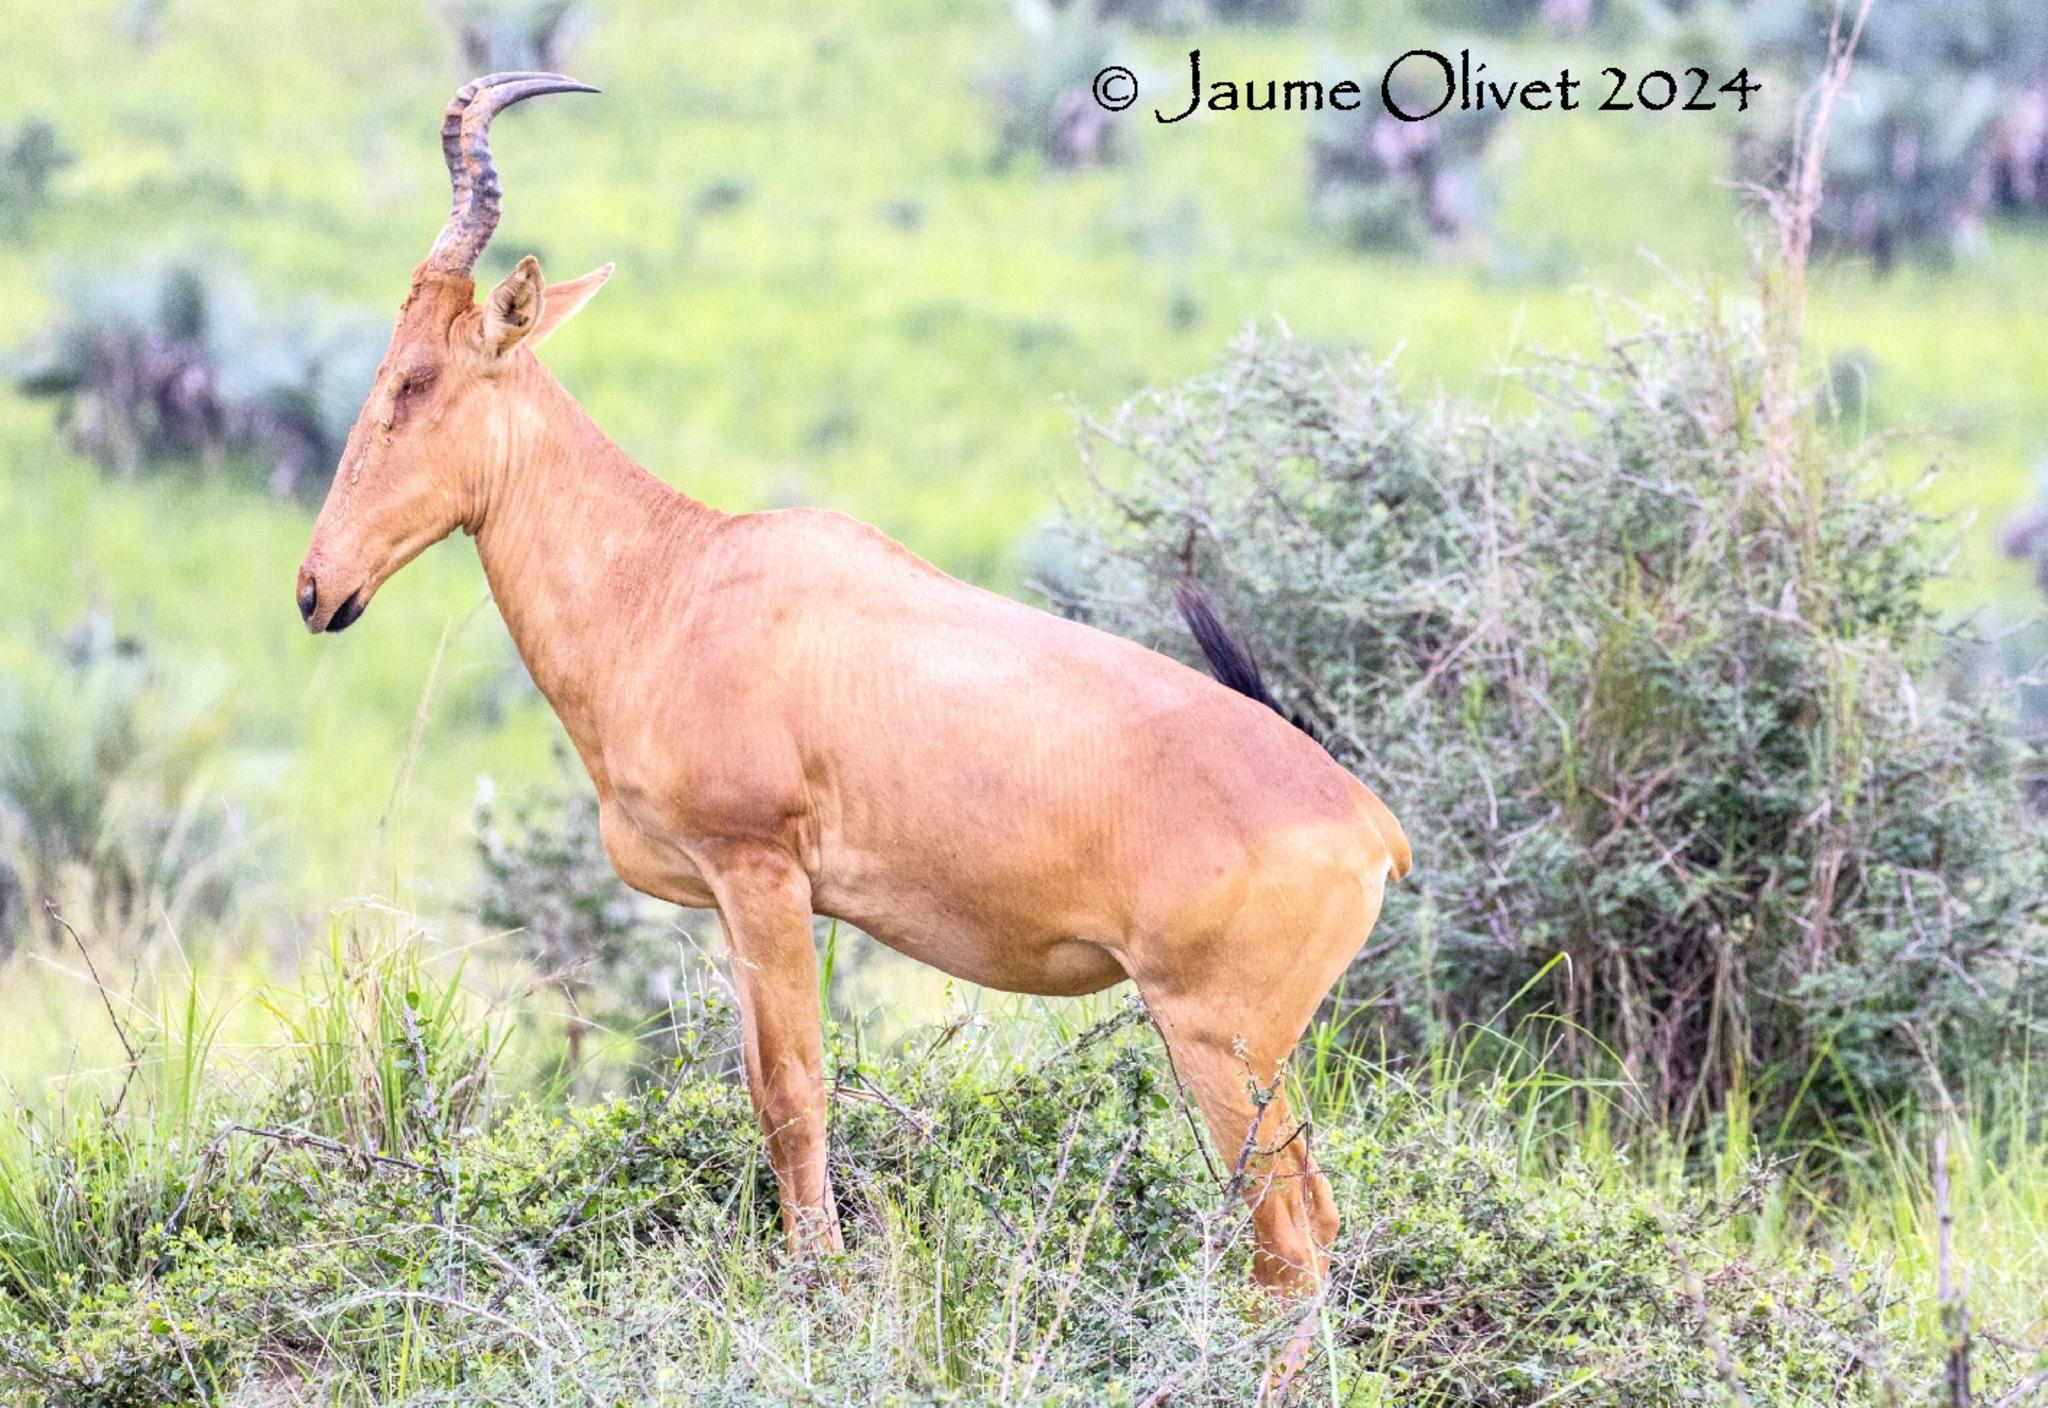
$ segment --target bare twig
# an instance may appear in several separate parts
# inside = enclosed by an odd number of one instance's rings
[[[445,1182],[449,1175],[441,1168],[403,1157],[374,1151],[301,1130],[231,1124],[222,1131],[223,1135],[241,1134],[273,1141],[287,1147],[307,1149],[326,1154],[346,1161],[399,1170]]]
[[[1969,1309],[1956,1280],[1953,1263],[1954,1219],[1951,1202],[1949,1145],[1948,1138],[1954,1111],[1944,1099],[1934,1139],[1933,1164],[1933,1189],[1937,1228],[1937,1298],[1942,1322],[1949,1341],[1946,1363],[1945,1389],[1947,1408],[1968,1408],[1971,1403],[1970,1330]]]
[[[57,908],[53,900],[45,899],[45,909],[52,919],[65,930],[79,950],[102,1000],[109,1019],[131,1062],[139,1061],[139,1057],[125,1027],[114,1010],[108,989],[99,975],[89,950],[75,929]]]
[[[1047,1230],[1061,1188],[1067,1175],[1075,1143],[1087,1111],[1078,1109],[1070,1118],[1062,1137],[1057,1164],[1043,1201],[1034,1213],[1017,1269],[1013,1273],[1006,1297],[1007,1343],[1004,1358],[1004,1371],[997,1402],[1012,1402],[1010,1391],[1018,1347],[1020,1303],[1025,1284],[1036,1277],[1039,1243]]]
[[[1765,446],[1767,463],[1782,491],[1789,476],[1793,450],[1799,346],[1806,308],[1806,271],[1812,247],[1814,217],[1821,203],[1824,163],[1833,110],[1847,82],[1872,0],[1860,0],[1845,37],[1839,9],[1830,27],[1828,58],[1818,82],[1802,106],[1793,137],[1793,169],[1782,188],[1767,193],[1767,205],[1779,235],[1778,281],[1765,302],[1772,352],[1765,373]]]
[[[1988,1408],[2017,1408],[2020,1404],[2036,1402],[2035,1395],[2048,1384],[2048,1369],[2043,1369],[2017,1384],[1990,1404]]]
[[[912,1108],[890,1094],[880,1085],[858,1068],[842,1067],[836,1072],[831,1094],[837,1097],[880,1105],[894,1114],[925,1141],[935,1139],[937,1131],[932,1116]],[[849,1078],[858,1084],[847,1084]]]
[[[1970,1359],[1971,1351],[1969,1310],[1954,1269],[1954,1221],[1951,1194],[1950,1134],[1958,1109],[1930,1045],[1917,1028],[1909,1025],[1904,1029],[1926,1065],[1929,1082],[1937,1100],[1936,1125],[1932,1155],[1932,1186],[1937,1236],[1936,1257],[1937,1303],[1943,1328],[1948,1340],[1944,1396],[1948,1408],[1968,1408],[1972,1401]]]
[[[1075,1249],[1069,1263],[1068,1274],[1056,1297],[1053,1316],[1026,1370],[1015,1401],[1025,1400],[1042,1369],[1070,1308],[1074,1291],[1081,1277],[1087,1250],[1102,1209],[1115,1185],[1124,1163],[1134,1148],[1142,1131],[1141,1126],[1132,1128],[1104,1176],[1102,1184],[1084,1220]]]
[[[229,1137],[234,1131],[230,1129],[221,1132],[204,1148],[180,1199],[166,1220],[164,1242],[166,1247],[180,1226],[188,1207],[212,1165],[219,1155]],[[157,1267],[158,1273],[164,1269],[164,1261],[160,1260]]]
[[[78,948],[116,1034],[127,1056],[127,1072],[112,1109],[116,1114],[120,1109],[139,1066],[140,1056],[125,1026],[115,1011],[110,992],[99,974],[89,950],[75,929],[57,908],[53,900],[46,898],[44,904],[46,911],[54,922],[63,928]]]
[[[1148,1008],[1148,1017],[1166,1055],[1169,1071],[1173,1077],[1172,1084],[1175,1103],[1188,1127],[1196,1149],[1202,1158],[1208,1171],[1212,1184],[1222,1186],[1223,1179],[1207,1140],[1197,1122],[1170,1043],[1155,1014],[1151,1014]]]

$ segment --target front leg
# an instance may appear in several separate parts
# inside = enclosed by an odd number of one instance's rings
[[[765,1133],[768,1153],[778,1186],[786,1234],[793,1255],[842,1250],[841,1234],[827,1174],[826,1100],[816,957],[812,939],[809,879],[790,856],[768,847],[716,848],[698,861],[713,893],[727,939],[733,983],[741,1017],[745,1068],[750,1092]]]

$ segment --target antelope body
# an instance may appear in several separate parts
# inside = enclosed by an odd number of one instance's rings
[[[1266,700],[1255,671],[1199,603],[1184,603],[1204,649],[1239,691],[1130,642],[958,582],[856,520],[814,509],[727,515],[666,487],[611,444],[531,351],[592,296],[610,270],[549,286],[529,256],[477,307],[470,272],[499,214],[487,127],[501,108],[542,92],[591,91],[557,75],[507,74],[477,80],[456,95],[443,130],[456,210],[414,279],[374,388],[354,428],[298,577],[298,606],[310,630],[346,629],[392,572],[458,526],[473,535],[496,602],[532,676],[561,719],[599,794],[603,843],[623,880],[677,905],[717,908],[727,937],[750,1089],[763,1124],[793,1253],[840,1246],[826,1163],[826,1117],[812,914],[833,915],[949,975],[1009,991],[1072,996],[1133,979],[1228,1163],[1245,1154],[1260,1281],[1295,1292],[1319,1285],[1337,1220],[1331,1196],[1281,1097],[1266,1097],[1319,1003],[1370,932],[1386,881],[1407,872],[1409,845],[1388,809]]]

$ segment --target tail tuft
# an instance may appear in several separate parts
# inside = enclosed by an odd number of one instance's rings
[[[1174,601],[1217,681],[1275,711],[1323,747],[1329,746],[1299,714],[1289,714],[1269,692],[1257,663],[1244,639],[1220,622],[1205,592],[1190,578],[1183,578],[1174,585]]]

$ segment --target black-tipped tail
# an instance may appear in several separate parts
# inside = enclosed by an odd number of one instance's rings
[[[1244,639],[1222,624],[1205,593],[1192,579],[1183,578],[1174,585],[1174,601],[1217,681],[1271,709],[1327,749],[1328,745],[1301,715],[1288,713],[1269,692],[1257,663]]]

